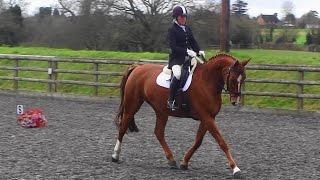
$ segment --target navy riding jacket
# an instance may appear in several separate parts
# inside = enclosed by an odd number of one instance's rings
[[[187,55],[187,48],[191,49],[197,53],[198,54],[200,49],[198,44],[194,37],[191,29],[189,26],[185,25],[185,32],[178,24],[174,23],[173,24],[168,30],[168,38],[169,46],[171,51],[169,57],[169,66],[170,70],[173,65],[182,65],[184,62]]]

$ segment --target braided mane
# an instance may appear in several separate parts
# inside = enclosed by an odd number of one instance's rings
[[[236,58],[229,54],[223,53],[219,53],[209,59],[210,60],[224,56],[226,56],[232,58],[236,60]]]

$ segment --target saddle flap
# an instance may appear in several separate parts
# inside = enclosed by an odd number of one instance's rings
[[[166,73],[163,71],[157,76],[156,81],[156,83],[160,86],[165,88],[169,88],[170,87],[171,73],[168,73],[168,70]],[[184,86],[182,88],[181,86],[182,90],[183,91],[187,91],[191,83],[192,79],[192,74],[188,73],[188,75],[186,77],[186,82]],[[164,67],[163,69],[165,69]]]
[[[162,72],[166,74],[171,76],[172,72],[172,70],[168,68],[168,65],[166,65],[165,67],[164,65]]]

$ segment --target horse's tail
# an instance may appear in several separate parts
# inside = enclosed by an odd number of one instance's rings
[[[120,99],[121,97],[120,104],[118,110],[118,111],[114,120],[115,123],[118,128],[119,128],[121,119],[122,119],[124,110],[124,94],[125,86],[129,77],[131,73],[135,68],[139,66],[140,65],[135,64],[133,65],[131,65],[124,73],[121,81],[119,86],[120,90]]]

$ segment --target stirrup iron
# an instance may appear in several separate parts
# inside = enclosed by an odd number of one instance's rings
[[[167,106],[171,111],[175,111],[177,108],[178,110],[178,108],[175,103],[175,100],[172,101],[168,100],[167,102]]]

